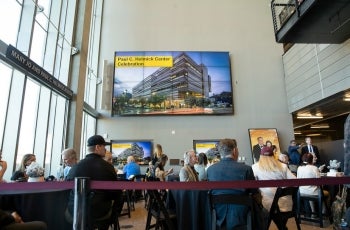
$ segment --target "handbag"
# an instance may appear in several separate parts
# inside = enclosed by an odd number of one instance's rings
[[[346,209],[346,205],[347,187],[345,186],[344,185],[342,191],[339,184],[339,190],[335,200],[333,202],[331,206],[332,217],[333,221],[333,226],[339,226],[343,218],[344,219],[345,219]]]

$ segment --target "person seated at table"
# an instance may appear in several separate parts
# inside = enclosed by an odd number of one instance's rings
[[[288,165],[289,161],[289,158],[287,154],[283,153],[281,153],[280,155],[279,153],[278,160],[282,163]]]
[[[130,180],[134,180],[133,179],[136,175],[140,175],[141,174],[141,170],[139,164],[136,163],[135,160],[134,156],[128,156],[127,159],[127,163],[124,167],[122,172],[126,174],[126,178]]]
[[[314,165],[316,161],[314,158],[315,155],[311,153],[307,153],[302,156],[302,165],[298,167],[297,174],[297,178],[320,178],[320,172],[319,168]],[[301,194],[310,195],[318,195],[320,187],[319,186],[311,185],[307,185],[305,186],[301,186],[300,185],[299,190]],[[310,201],[310,203],[306,202],[304,202],[304,208],[308,216],[310,212],[311,211],[314,213],[316,212],[316,208],[314,202]],[[323,194],[325,199],[325,204],[326,206],[324,208],[329,210],[330,204],[330,196],[328,191],[327,190],[323,190]],[[311,210],[310,209],[311,206]]]
[[[168,160],[168,156],[165,154],[164,154],[160,156],[159,160],[155,165],[154,169],[154,173],[156,180],[163,181],[165,181],[167,176],[172,173],[173,173],[173,168],[168,169],[170,170],[165,170],[164,168]]]
[[[7,212],[1,209],[0,210],[0,229],[3,230],[46,230],[47,226],[45,222],[39,221],[23,222],[21,216],[16,212]]]
[[[235,139],[222,139],[219,143],[218,148],[221,158],[219,162],[210,166],[207,170],[207,175],[208,181],[225,181],[248,180],[255,180],[253,172],[251,166],[244,164],[238,163],[237,161],[239,154],[237,143]],[[245,206],[239,206],[232,204],[217,204],[215,208],[217,219],[216,225],[222,228],[227,229],[234,229],[236,226],[248,224],[246,222],[248,210]],[[246,189],[235,189],[213,190],[212,193],[213,195],[224,194],[247,194],[252,193],[257,195],[259,193],[258,189]]]
[[[254,175],[257,180],[292,179],[296,178],[294,174],[290,171],[287,165],[282,163],[275,159],[273,151],[270,147],[262,147],[261,154],[258,162],[252,165],[252,170],[253,168]],[[265,209],[269,211],[277,189],[276,187],[265,187],[260,189],[262,196],[262,203]],[[279,208],[283,211],[290,211],[293,206],[293,202],[291,197],[280,197]],[[281,223],[283,226],[287,223]]]
[[[102,181],[117,181],[117,175],[114,167],[103,159],[106,152],[105,146],[111,144],[105,141],[103,137],[99,135],[94,135],[89,138],[87,142],[87,151],[88,153],[85,158],[79,161],[76,165],[72,167],[66,179],[67,180],[73,180],[77,177],[87,177],[91,180]],[[86,229],[94,229],[93,226],[97,219],[108,218],[113,202],[117,203],[116,208],[119,213],[122,209],[123,199],[121,190],[94,190],[93,195],[90,202],[91,202],[90,208],[87,213],[88,226],[82,226]],[[70,194],[65,215],[68,222],[72,223],[74,203],[74,191],[72,190]],[[101,230],[107,230],[109,226],[98,227]]]
[[[198,163],[194,165],[194,167],[197,173],[198,173],[198,177],[199,181],[205,181],[207,180],[206,169],[208,162],[207,157],[205,153],[200,153],[198,156]]]
[[[187,151],[184,155],[184,165],[180,170],[179,175],[181,183],[182,182],[195,181],[199,181],[197,172],[196,171],[194,168],[194,166],[197,162],[197,158],[196,154],[194,150],[189,150],[191,151]]]
[[[7,169],[7,162],[3,160],[2,159],[2,152],[0,149],[0,183],[2,182],[6,182],[3,178],[4,175]]]
[[[31,163],[36,161],[36,157],[34,154],[30,153],[31,154],[25,154],[22,159],[19,169],[16,171],[14,173],[11,178],[11,181],[15,181],[26,182],[28,178],[28,177],[25,172],[27,165],[28,167]]]
[[[64,163],[65,168],[64,166],[63,174],[64,178],[66,178],[68,174],[70,169],[78,162],[77,158],[77,154],[74,149],[70,148],[66,148],[68,149],[63,150],[61,154],[62,155],[62,159]]]

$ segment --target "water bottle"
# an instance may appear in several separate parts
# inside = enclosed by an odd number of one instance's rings
[[[346,219],[341,219],[340,228],[340,229],[344,230],[342,229],[348,229],[348,223],[344,220]]]

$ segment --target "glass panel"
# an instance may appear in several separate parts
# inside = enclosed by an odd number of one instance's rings
[[[49,21],[48,16],[50,13],[50,7],[51,1],[49,0],[38,0],[37,6],[38,4],[38,6],[35,19],[37,23],[39,23],[42,27],[46,29],[48,26]]]
[[[25,94],[21,119],[20,133],[19,137],[18,152],[16,163],[19,164],[23,156],[27,153],[32,153],[33,151],[35,136],[35,131],[37,119],[38,104],[39,96],[40,86],[29,79],[27,79],[26,84]]]
[[[1,0],[0,15],[0,36],[1,40],[8,44],[16,45],[18,31],[21,14],[21,7],[22,7],[19,2],[12,0]]]
[[[31,49],[30,58],[36,63],[41,66],[42,66],[43,61],[45,44],[46,38],[46,32],[42,29],[44,28],[40,27],[36,22],[35,24],[33,34],[32,45]]]
[[[3,138],[4,128],[6,115],[7,113],[7,109],[9,93],[10,88],[11,80],[12,69],[0,62],[0,74],[1,78],[0,91],[0,140],[4,139]],[[2,149],[2,142],[0,142],[0,149]]]
[[[89,114],[85,112],[83,112],[83,118],[82,129],[81,142],[80,159],[83,159],[85,157],[86,153],[86,147],[87,139],[91,136],[95,135],[96,131],[96,127],[97,119]]]

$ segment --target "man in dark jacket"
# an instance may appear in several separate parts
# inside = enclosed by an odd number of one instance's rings
[[[102,181],[117,181],[117,176],[116,171],[112,165],[103,159],[105,155],[106,151],[105,146],[111,143],[106,142],[102,136],[98,135],[94,135],[88,139],[87,148],[88,153],[85,158],[71,168],[66,180],[74,180],[75,177],[87,177],[91,180]],[[91,198],[88,202],[90,203],[90,211],[87,212],[88,214],[87,220],[93,222],[87,224],[91,225],[85,229],[90,229],[92,225],[94,225],[94,220],[104,218],[110,213],[112,205],[112,201],[117,203],[120,206],[122,206],[122,195],[122,191],[100,190],[96,190],[91,192]],[[74,205],[74,192],[72,191],[70,195],[67,210],[72,217]],[[122,207],[117,208],[121,211]]]

